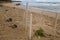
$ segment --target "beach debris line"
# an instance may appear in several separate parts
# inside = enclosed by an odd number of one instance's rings
[[[7,20],[6,18],[6,22],[12,22],[12,18],[8,18]]]
[[[17,25],[15,24],[12,25],[8,27],[11,27],[13,29],[17,28]]]

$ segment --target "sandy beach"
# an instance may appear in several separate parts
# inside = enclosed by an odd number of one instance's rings
[[[40,10],[32,8],[30,8],[28,9],[28,13],[26,13],[26,17],[26,19],[25,18],[24,20],[25,16],[24,15],[26,10],[24,8],[17,6],[13,3],[14,4],[10,3],[2,3],[3,7],[0,7],[0,40],[29,40],[29,34],[30,20],[30,15],[32,12],[32,28],[33,26],[32,31],[32,40],[36,40],[38,39],[34,36],[33,36],[35,31],[41,27],[45,32],[45,37],[41,37],[41,40],[56,40],[60,40],[60,12],[54,12],[50,11],[46,10],[48,11],[44,10]],[[12,20],[12,21],[8,22],[10,21],[5,21],[8,20],[9,20],[10,17]],[[56,13],[57,15],[57,21],[56,18]],[[14,28],[15,26],[13,25],[16,25],[16,28]],[[27,27],[27,30],[24,29]],[[27,21],[26,22],[26,23],[25,24],[25,20]],[[26,24],[27,24],[28,25],[24,25]],[[56,21],[56,25],[55,23]],[[56,26],[56,27],[55,28],[55,26]],[[55,31],[55,29],[56,29],[56,30]],[[55,38],[56,39],[54,39],[54,38]]]

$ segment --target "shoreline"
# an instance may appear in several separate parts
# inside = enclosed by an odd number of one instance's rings
[[[30,9],[35,10],[33,9],[37,10],[48,11],[60,13],[60,11],[53,10],[45,9],[33,7],[27,7]],[[5,3],[2,4],[7,6],[19,8],[25,9],[26,5],[25,7],[21,6],[17,6],[14,4],[17,4],[12,2],[10,3],[6,4],[8,3],[3,4]]]
[[[46,15],[50,17],[54,17],[55,19],[56,13],[58,15],[58,19],[60,19],[60,12],[49,10],[36,8],[30,7],[29,6],[27,10],[30,12],[33,12],[38,14],[42,14]],[[26,10],[26,7],[20,6],[16,6],[15,4],[17,3],[10,3],[6,4],[8,3],[5,4],[3,3],[4,6],[13,7],[21,9]]]
[[[46,11],[55,12],[60,13],[60,11],[53,10],[45,9],[39,8],[31,7],[31,9],[39,10]]]

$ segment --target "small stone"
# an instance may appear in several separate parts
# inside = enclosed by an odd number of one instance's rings
[[[52,36],[50,33],[49,36]]]
[[[19,3],[15,5],[17,5],[18,6],[22,4]]]
[[[9,18],[5,21],[8,22],[12,22],[12,18]]]
[[[17,25],[15,24],[11,26],[10,27],[14,29],[15,28],[17,28]]]
[[[4,11],[9,11],[7,9]]]

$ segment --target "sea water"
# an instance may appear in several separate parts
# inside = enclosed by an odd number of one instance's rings
[[[42,2],[44,3],[40,2],[42,3],[38,2],[28,2],[28,7],[34,7],[35,8],[44,9],[56,11],[60,11],[60,3],[56,2],[55,3],[51,2],[52,3],[48,3],[44,2],[46,3]],[[14,2],[16,3],[20,3],[21,5],[19,6],[24,6],[25,8],[26,4],[26,1],[21,1],[23,2]]]

